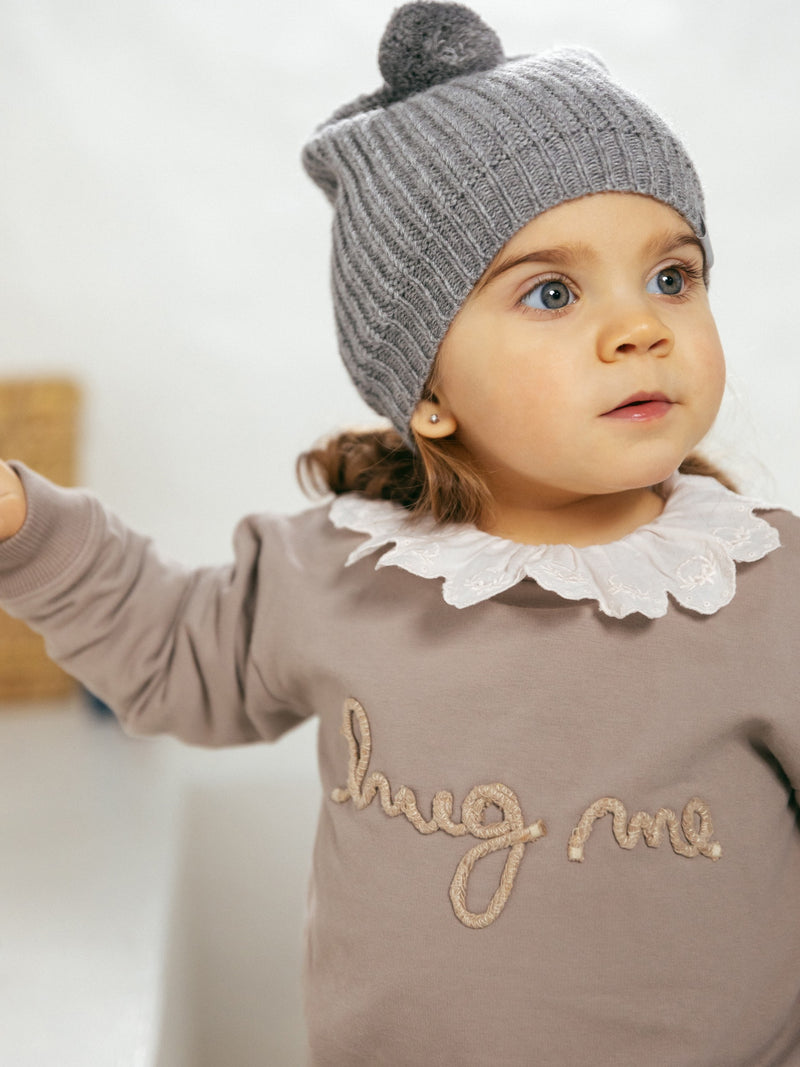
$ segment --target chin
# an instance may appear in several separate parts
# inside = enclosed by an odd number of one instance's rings
[[[602,490],[598,491],[603,495],[608,495],[652,488],[667,480],[678,468],[682,459],[672,464],[660,465],[649,465],[646,470],[640,471],[627,477],[623,475],[616,478]]]
[[[625,481],[629,489],[643,488],[657,485],[663,482],[676,472],[688,453],[671,449],[660,455],[655,455],[645,458],[641,457],[639,462],[631,463],[620,479]]]

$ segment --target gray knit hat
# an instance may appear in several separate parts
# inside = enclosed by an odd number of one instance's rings
[[[303,151],[304,168],[334,204],[332,282],[340,354],[365,401],[405,434],[439,346],[455,314],[498,251],[527,221],[562,202],[601,191],[626,191],[650,195],[679,211],[705,245],[710,266],[700,182],[685,149],[663,121],[644,103],[612,81],[600,59],[583,49],[563,48],[536,55],[506,58],[496,35],[469,9],[457,3],[413,2],[396,10],[379,46],[379,65],[385,85],[338,110],[315,134]]]

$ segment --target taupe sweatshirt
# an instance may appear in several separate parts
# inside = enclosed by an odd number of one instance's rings
[[[313,866],[307,954],[308,1011],[313,1063],[319,1067],[489,1067],[800,1065],[800,834],[794,788],[800,781],[800,521],[783,511],[762,513],[780,533],[781,547],[739,568],[733,601],[708,615],[671,604],[663,618],[609,618],[591,598],[567,599],[528,578],[463,610],[444,602],[441,583],[394,565],[375,570],[376,553],[344,565],[365,535],[332,526],[326,507],[289,518],[254,517],[239,524],[233,566],[192,571],[161,560],[147,540],[131,532],[86,493],[60,490],[25,472],[30,509],[24,530],[0,547],[0,594],[6,607],[46,633],[51,654],[116,709],[125,728],[134,733],[170,732],[194,744],[219,745],[274,739],[308,716],[317,716],[323,798]]]

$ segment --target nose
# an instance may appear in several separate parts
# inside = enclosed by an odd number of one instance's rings
[[[636,304],[623,308],[618,308],[601,330],[598,340],[598,354],[603,362],[612,362],[628,356],[649,354],[658,357],[666,356],[673,350],[674,336],[670,329],[659,317],[653,308],[645,304]]]

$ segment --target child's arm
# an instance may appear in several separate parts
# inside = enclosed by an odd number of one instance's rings
[[[283,570],[280,563],[281,542],[268,520],[246,520],[237,528],[235,565],[192,570],[160,557],[150,540],[131,531],[87,492],[61,489],[20,466],[18,474],[0,465],[0,599],[4,608],[44,634],[50,655],[115,710],[126,728],[135,733],[171,733],[195,744],[216,745],[274,738],[302,719],[268,689],[262,672],[276,642],[273,627],[274,584]],[[259,648],[258,662],[254,662],[252,649]]]

